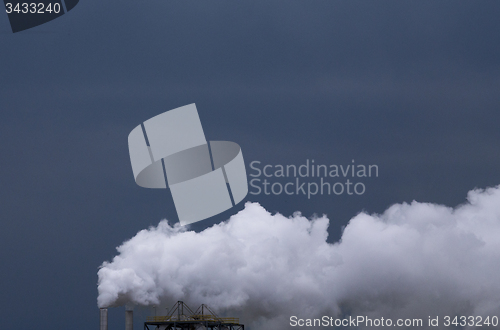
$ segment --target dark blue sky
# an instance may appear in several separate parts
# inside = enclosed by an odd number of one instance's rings
[[[307,158],[326,164],[362,163],[379,165],[379,177],[366,181],[367,191],[363,196],[318,196],[310,200],[301,196],[247,196],[246,200],[258,201],[270,211],[289,215],[298,209],[305,215],[326,213],[332,221],[331,240],[339,239],[342,226],[359,211],[381,212],[393,203],[414,200],[452,205],[462,204],[469,189],[499,185],[500,97],[500,3],[496,1],[294,1],[177,1],[165,0],[135,1],[82,1],[70,13],[41,26],[12,35],[6,15],[0,15],[0,252],[1,329],[10,329],[22,325],[36,326],[40,330],[70,327],[76,330],[98,328],[97,291],[97,271],[100,264],[114,256],[116,247],[136,233],[166,217],[176,221],[176,213],[168,191],[141,189],[133,180],[127,148],[127,135],[137,124],[167,110],[195,102],[208,140],[231,140],[241,145],[247,166],[254,159],[266,164],[303,164]],[[242,207],[242,203],[235,208],[195,226],[199,230],[225,219]],[[110,329],[122,329],[123,315],[119,309],[110,311]],[[143,321],[137,312],[136,327]]]

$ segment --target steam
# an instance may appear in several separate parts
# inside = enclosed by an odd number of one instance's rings
[[[280,214],[272,215],[257,203],[247,203],[244,210],[233,216],[227,221],[197,233],[176,225],[170,226],[165,219],[157,226],[141,231],[134,237],[117,248],[119,254],[110,262],[104,262],[98,272],[98,306],[103,307],[131,303],[141,305],[159,305],[182,300],[195,307],[203,302],[218,312],[241,316],[248,325],[266,329],[289,329],[289,318],[293,315],[304,318],[313,318],[325,315],[336,317],[362,315],[374,318],[422,318],[425,326],[429,316],[499,316],[500,306],[500,187],[470,191],[466,203],[455,208],[416,202],[393,205],[380,215],[359,214],[350,220],[344,231],[340,242],[333,244],[327,242],[329,220],[325,216],[309,220],[298,213],[288,218]]]

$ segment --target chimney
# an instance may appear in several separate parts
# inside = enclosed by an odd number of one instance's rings
[[[125,322],[125,330],[133,330],[133,309],[131,308],[126,307]]]
[[[100,308],[100,330],[108,330],[108,312],[107,308]]]

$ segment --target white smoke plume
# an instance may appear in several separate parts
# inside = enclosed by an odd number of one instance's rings
[[[141,305],[158,305],[182,300],[196,308],[200,304],[204,303],[222,314],[237,315],[251,328],[275,329],[290,328],[290,316],[295,315],[302,318],[313,318],[325,315],[336,317],[363,315],[374,318],[423,318],[425,327],[429,316],[500,316],[500,187],[470,191],[466,203],[455,208],[426,203],[413,202],[393,205],[380,215],[359,214],[350,220],[339,243],[327,243],[329,221],[325,216],[309,220],[298,213],[289,218],[279,214],[272,215],[257,203],[247,203],[245,209],[224,222],[197,233],[176,225],[171,227],[165,219],[158,226],[143,230],[117,248],[119,254],[110,262],[104,262],[98,272],[98,306],[103,307],[131,303]]]

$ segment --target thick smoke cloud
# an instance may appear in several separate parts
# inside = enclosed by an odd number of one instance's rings
[[[164,219],[158,226],[141,231],[134,237],[117,248],[119,254],[110,262],[104,262],[99,271],[98,305],[102,307],[131,303],[141,305],[159,305],[182,300],[195,307],[203,302],[221,313],[238,314],[248,325],[268,329],[289,329],[289,318],[293,315],[304,318],[328,316],[362,315],[375,318],[422,318],[427,323],[428,316],[463,315],[499,316],[500,310],[500,187],[470,191],[466,203],[455,208],[426,203],[395,204],[380,215],[359,214],[350,220],[339,242],[332,244],[327,242],[329,221],[325,216],[309,220],[298,213],[288,218],[280,214],[272,215],[257,203],[247,203],[244,210],[233,216],[229,220],[197,233],[176,225],[172,227]]]

